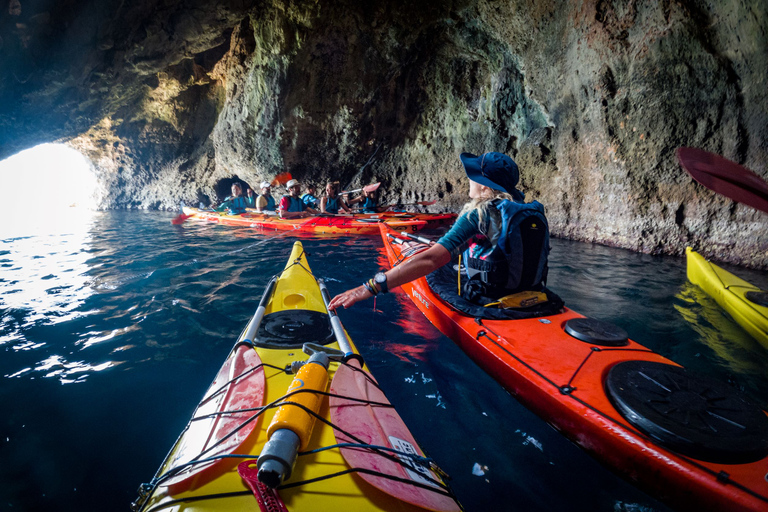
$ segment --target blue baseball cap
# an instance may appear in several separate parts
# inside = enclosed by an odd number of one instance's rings
[[[494,152],[489,152],[479,156],[467,152],[460,154],[460,159],[464,167],[467,177],[471,180],[495,190],[509,193],[515,200],[520,201],[524,200],[524,194],[516,188],[519,178],[519,171],[516,163],[508,156],[502,153]]]

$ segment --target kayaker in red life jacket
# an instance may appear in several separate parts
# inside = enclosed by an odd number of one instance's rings
[[[470,278],[462,292],[462,297],[473,294],[484,299],[501,297],[516,290],[517,284],[523,284],[529,289],[541,289],[546,276],[546,263],[549,246],[548,230],[542,206],[539,202],[524,203],[524,194],[515,188],[519,180],[519,171],[514,161],[503,153],[491,152],[478,156],[463,152],[460,157],[470,183],[469,192],[470,201],[463,208],[457,220],[450,230],[435,243],[406,262],[386,272],[380,272],[362,285],[339,294],[329,304],[330,308],[349,307],[358,302],[429,274],[461,255]],[[500,242],[507,247],[519,245],[513,237],[519,232],[519,222],[509,218],[520,210],[525,210],[525,215],[533,214],[538,223],[543,225],[546,238],[539,240],[540,254],[534,254],[532,266],[530,257],[526,257],[525,271],[534,276],[521,276],[524,267],[522,254],[508,254],[500,248]],[[480,293],[473,292],[472,287],[480,288]],[[508,227],[507,232],[503,232],[502,226]],[[466,300],[474,301],[470,295]]]
[[[307,217],[319,213],[318,211],[304,204],[299,194],[301,189],[300,183],[296,179],[292,179],[286,184],[289,194],[282,196],[278,210],[280,217],[287,219]]]

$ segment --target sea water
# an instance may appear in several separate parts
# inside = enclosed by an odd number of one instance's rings
[[[139,485],[151,479],[254,310],[269,277],[282,270],[296,237],[300,235],[315,274],[325,277],[332,295],[359,284],[386,264],[377,237],[317,237],[193,222],[174,227],[168,213],[113,211],[57,225],[55,229],[3,235],[0,246],[0,510],[127,511]],[[521,405],[481,370],[448,339],[440,334],[402,294],[394,293],[340,311],[340,317],[390,399],[425,450],[452,479],[451,485],[467,511],[664,511],[668,508],[605,468]],[[643,255],[613,248],[554,239],[548,283],[576,312],[618,324],[639,342],[681,364],[732,384],[764,407],[768,406],[768,352],[742,331],[712,300],[686,281],[684,259]],[[768,288],[764,273],[735,269],[743,278]]]

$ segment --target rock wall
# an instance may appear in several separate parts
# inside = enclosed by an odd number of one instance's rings
[[[104,189],[103,207],[175,208],[180,200],[195,203],[221,199],[233,178],[255,184],[286,170],[305,182],[336,179],[353,186],[382,180],[385,201],[440,200],[439,208],[456,210],[466,199],[468,183],[457,157],[461,152],[503,151],[518,161],[527,198],[544,202],[554,235],[648,252],[681,254],[687,244],[716,259],[768,269],[768,216],[709,192],[693,182],[675,161],[674,149],[691,145],[713,151],[768,177],[768,4],[757,1],[481,1],[231,1],[45,2],[12,1],[0,14],[0,70],[0,159],[39,142],[66,141],[90,157]]]

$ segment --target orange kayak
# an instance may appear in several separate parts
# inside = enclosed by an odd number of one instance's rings
[[[294,219],[282,219],[276,214],[259,213],[252,211],[237,215],[232,215],[225,212],[218,212],[183,206],[183,212],[184,216],[227,225],[255,227],[273,230],[299,231],[312,233],[378,235],[378,223],[385,223],[394,230],[415,232],[427,227],[432,228],[451,223],[456,217],[456,213],[412,213],[388,212],[371,214],[325,215]]]
[[[613,325],[585,317],[559,304],[545,316],[535,316],[531,309],[512,312],[495,308],[467,307],[457,299],[456,271],[446,267],[401,287],[405,293],[439,330],[449,337],[482,368],[526,406],[596,458],[659,499],[681,510],[743,510],[768,511],[768,415],[728,385],[699,376],[628,338],[627,333]],[[429,246],[412,240],[419,237],[400,234],[381,224],[380,229],[390,266],[397,266]]]

